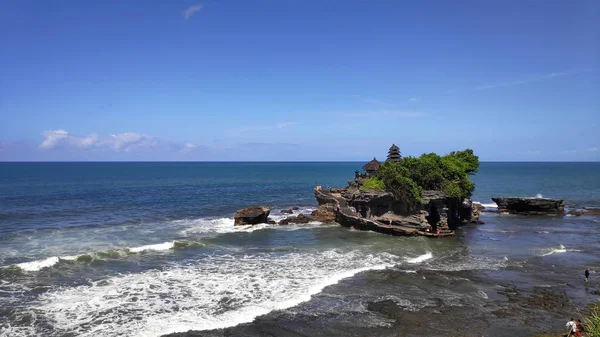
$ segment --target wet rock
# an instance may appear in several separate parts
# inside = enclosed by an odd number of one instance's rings
[[[399,319],[403,313],[403,309],[397,305],[394,301],[390,300],[383,300],[385,301],[373,302],[368,303],[367,308],[369,311],[373,311],[384,315],[390,318],[395,319]]]
[[[296,206],[291,209],[293,210],[299,210],[299,207]]]
[[[560,199],[542,198],[520,197],[495,197],[491,199],[498,205],[498,212],[506,212],[514,214],[529,215],[564,215],[564,201]]]
[[[247,225],[252,225],[262,223],[267,223],[270,212],[269,208],[265,206],[251,206],[244,209],[239,210],[235,213],[234,218],[234,226]]]
[[[293,210],[289,209],[287,210],[282,210],[281,209],[280,214],[292,214],[293,212]]]
[[[310,222],[315,220],[313,217],[302,214],[297,215],[299,216],[293,217],[289,217],[284,219],[279,222],[280,225],[297,224],[306,224]]]

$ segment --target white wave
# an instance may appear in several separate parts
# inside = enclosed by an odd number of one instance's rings
[[[509,260],[506,256],[500,259],[489,257],[480,256],[478,257],[468,257],[463,259],[459,262],[455,263],[449,263],[449,264],[442,260],[437,263],[434,263],[434,268],[427,268],[430,270],[456,271],[469,270],[497,270],[506,267],[508,264]]]
[[[546,256],[551,255],[555,253],[576,252],[580,252],[582,250],[574,249],[566,249],[566,247],[561,244],[557,247],[550,248],[543,250],[545,252],[540,255],[541,256]]]
[[[497,210],[498,206],[496,203],[493,202],[491,203],[485,203],[474,201],[472,202],[475,204],[477,204],[482,206],[487,209],[491,209],[496,208]]]
[[[230,233],[237,232],[250,232],[277,225],[262,224],[252,225],[234,226],[234,218],[224,218],[214,219],[198,218],[200,219],[186,220],[177,220],[172,223],[186,228],[179,231],[179,235],[187,236],[200,234],[206,236],[206,235]]]
[[[38,271],[44,268],[50,267],[58,263],[60,259],[58,258],[60,257],[50,257],[45,259],[28,262],[17,264],[15,265],[25,271]]]
[[[544,198],[542,194],[538,193],[536,196],[536,198]]]
[[[409,259],[405,260],[409,263],[420,263],[427,260],[431,259],[433,257],[431,252],[429,252],[427,253],[414,258]]]
[[[359,252],[339,252],[332,250],[310,254],[302,253],[276,254],[262,253],[249,256],[213,256],[200,262],[188,262],[159,271],[155,270],[137,274],[121,275],[76,287],[60,287],[40,295],[38,304],[34,309],[53,323],[58,332],[82,336],[159,336],[170,333],[223,328],[253,321],[255,317],[272,311],[291,307],[308,300],[326,287],[363,271],[390,267],[399,262],[396,256],[389,254],[366,255]]]
[[[165,242],[160,244],[148,245],[137,247],[129,248],[127,249],[131,252],[138,253],[144,251],[150,250],[159,251],[168,250],[174,248],[174,241],[170,241],[172,242]]]

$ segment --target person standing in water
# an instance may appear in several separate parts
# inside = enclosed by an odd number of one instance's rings
[[[589,268],[587,268],[584,273],[585,277],[585,282],[588,282],[590,272]]]

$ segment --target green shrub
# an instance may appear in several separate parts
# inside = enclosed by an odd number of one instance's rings
[[[583,319],[583,323],[585,331],[585,336],[600,336],[600,307],[596,302],[592,306],[591,311],[589,315]]]
[[[361,186],[361,190],[384,190],[385,186],[383,180],[382,180],[377,177],[371,177],[365,180],[364,180]]]
[[[378,171],[378,176],[383,183],[385,188],[391,191],[398,199],[403,201],[413,209],[420,203],[422,190],[442,190],[449,196],[462,200],[471,196],[475,186],[468,176],[478,171],[479,161],[470,148],[464,151],[456,151],[444,156],[440,156],[434,153],[424,154],[418,157],[406,157],[397,162],[386,162],[381,165]]]

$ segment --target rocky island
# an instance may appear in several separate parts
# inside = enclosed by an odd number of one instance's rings
[[[472,223],[481,223],[479,219],[480,209],[474,206],[469,198],[475,186],[469,179],[469,175],[475,173],[479,165],[478,157],[469,149],[442,156],[433,153],[424,154],[417,158],[409,157],[403,158],[398,147],[394,144],[390,147],[386,161],[382,164],[375,158],[363,167],[364,173],[355,172],[355,179],[348,182],[348,187],[323,189],[320,185],[313,190],[319,205],[316,216],[320,218],[333,219],[342,226],[359,230],[368,230],[393,235],[414,236],[418,235],[430,237],[451,236],[455,234],[454,230],[463,224]]]
[[[311,215],[301,214],[280,220],[280,225],[309,223],[313,221],[326,222],[335,222],[350,229],[367,230],[393,235],[438,237],[455,235],[455,229],[464,224],[471,223],[479,223],[480,208],[475,206],[469,198],[475,186],[469,179],[469,175],[474,174],[479,166],[478,157],[474,155],[472,150],[459,151],[442,156],[432,153],[419,156],[402,158],[399,147],[392,145],[389,150],[387,160],[382,163],[375,158],[363,167],[364,173],[355,172],[354,180],[349,181],[347,186],[342,188],[323,188],[317,185],[313,190],[319,206]],[[238,210],[235,215],[235,225],[248,225],[262,223],[276,223],[268,218],[271,210],[265,206],[251,206],[245,209]],[[292,210],[282,210],[280,214],[293,214]]]

